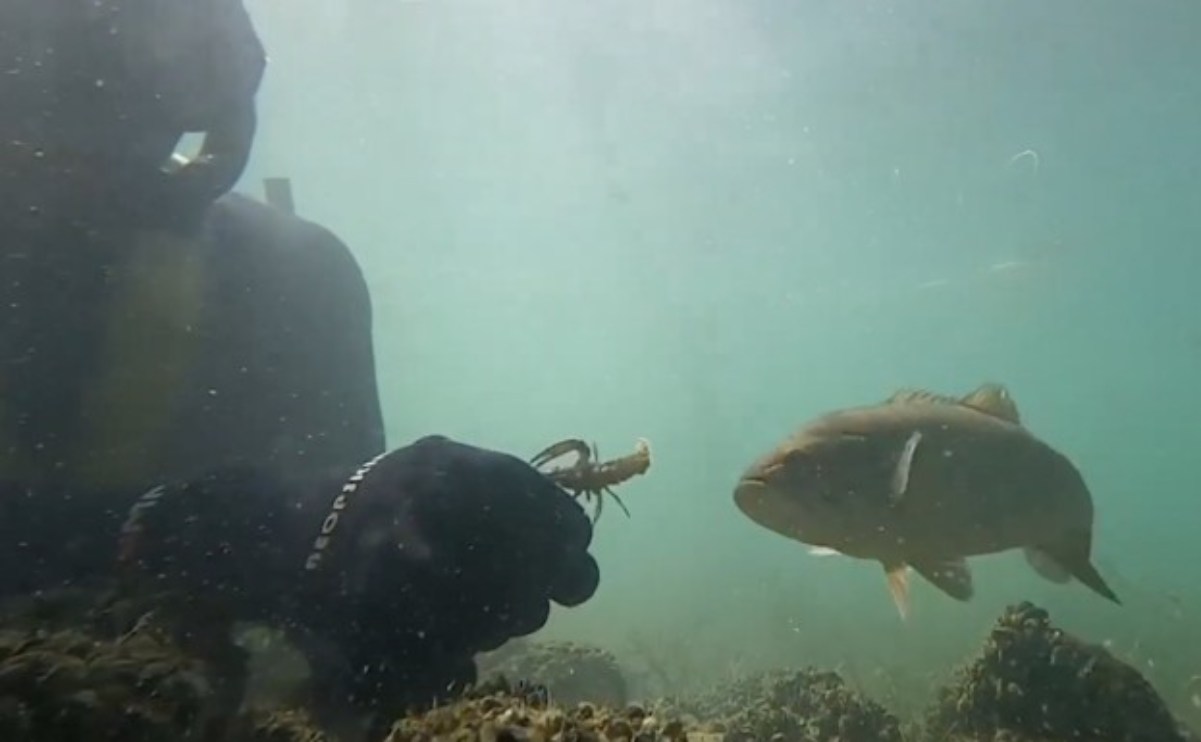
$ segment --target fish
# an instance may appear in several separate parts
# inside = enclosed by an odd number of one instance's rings
[[[975,590],[967,558],[1021,549],[1034,572],[1053,583],[1065,584],[1074,579],[1114,604],[1122,604],[1091,561],[1095,504],[1080,470],[1064,455],[1033,434],[1022,422],[1018,406],[1004,385],[988,381],[960,398],[919,389],[901,389],[880,403],[834,410],[803,425],[746,469],[733,490],[734,505],[756,525],[810,546],[810,552],[818,556],[840,555],[881,563],[893,602],[903,621],[908,617],[910,569],[956,601],[968,602]]]

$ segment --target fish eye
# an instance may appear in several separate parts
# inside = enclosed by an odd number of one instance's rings
[[[808,474],[814,469],[815,461],[814,457],[810,453],[800,450],[795,449],[788,452],[783,458],[782,464],[788,471],[792,475]]]
[[[796,449],[787,453],[783,458],[780,469],[783,479],[791,484],[789,486],[808,488],[812,487],[820,481],[821,476],[820,467],[816,459],[808,453]]]

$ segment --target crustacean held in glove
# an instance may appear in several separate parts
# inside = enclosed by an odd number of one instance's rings
[[[560,457],[574,452],[578,457],[571,466],[554,468],[543,473],[558,485],[578,498],[582,495],[588,500],[596,499],[594,522],[598,520],[603,509],[604,494],[611,496],[629,517],[629,512],[623,502],[611,488],[647,471],[651,462],[649,440],[639,439],[632,454],[601,463],[595,444],[591,446],[581,439],[567,439],[551,445],[533,457],[530,462],[534,467],[539,468]]]

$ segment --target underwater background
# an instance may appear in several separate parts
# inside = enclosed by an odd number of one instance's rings
[[[356,253],[373,294],[378,378],[392,447],[433,432],[527,456],[564,437],[595,440],[603,458],[628,453],[642,435],[652,441],[653,468],[620,489],[633,517],[610,505],[595,532],[602,587],[587,605],[555,612],[540,636],[584,641],[608,648],[635,669],[652,661],[681,685],[767,667],[813,665],[832,668],[899,713],[927,703],[934,684],[974,650],[1004,606],[1026,599],[1045,607],[1062,627],[1108,646],[1143,672],[1182,716],[1201,724],[1201,490],[1198,486],[1201,381],[1201,5],[1191,1],[839,2],[739,0],[248,0],[271,59],[260,100],[260,139],[240,189],[259,197],[264,176],[290,177],[299,213],[334,231]],[[810,556],[804,546],[755,526],[732,505],[732,487],[744,467],[799,424],[829,409],[880,401],[902,386],[962,395],[986,380],[1007,385],[1029,427],[1080,466],[1097,504],[1094,560],[1126,605],[1114,607],[1077,584],[1058,586],[1037,577],[1018,552],[973,559],[977,597],[963,605],[916,580],[907,623],[895,614],[879,564]]]

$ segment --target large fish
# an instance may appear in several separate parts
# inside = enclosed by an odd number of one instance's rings
[[[1090,561],[1094,511],[1090,493],[1078,469],[1064,456],[1031,434],[1021,423],[1017,406],[1002,385],[987,384],[959,399],[918,390],[899,391],[883,404],[835,411],[804,426],[744,472],[733,495],[742,513],[763,527],[810,545],[815,554],[835,554],[879,561],[886,572],[891,595],[903,619],[908,613],[908,567],[955,599],[968,601],[973,593],[972,575],[964,558],[1021,548],[1038,574],[1060,584],[1075,578],[1110,601],[1121,603]]]

